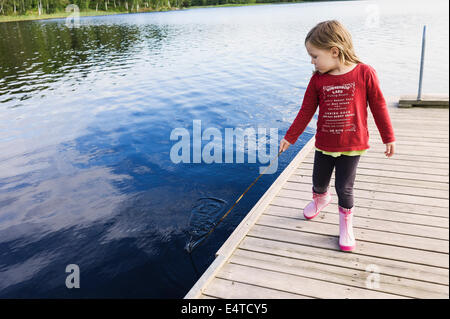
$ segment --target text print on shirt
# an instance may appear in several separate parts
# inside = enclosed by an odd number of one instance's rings
[[[384,144],[395,142],[395,137],[386,102],[384,98],[376,72],[371,66],[360,62],[352,71],[341,75],[320,74],[316,73],[311,77],[303,98],[302,105],[295,119],[285,134],[285,140],[291,144],[295,143],[298,138],[303,132],[319,106],[315,146],[320,149],[329,152],[339,152],[370,149],[367,122],[368,112],[368,105]],[[329,90],[323,90],[327,85]],[[324,123],[327,127],[323,128]]]
[[[351,105],[354,99],[355,91],[355,82],[338,85],[323,86],[324,105],[326,110],[323,115],[324,121],[321,131],[333,134],[340,134],[345,131],[356,131],[356,125],[352,123],[352,119],[355,115],[354,111],[349,110],[349,105]]]

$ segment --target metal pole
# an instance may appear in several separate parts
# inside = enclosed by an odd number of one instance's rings
[[[426,25],[424,25],[423,30],[422,44],[421,59],[420,67],[419,84],[417,100],[420,101],[422,98],[422,81],[423,75],[424,57],[425,52],[426,36]]]

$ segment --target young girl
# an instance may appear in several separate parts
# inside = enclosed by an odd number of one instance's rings
[[[306,219],[311,219],[317,216],[320,211],[330,203],[329,183],[335,166],[335,187],[338,199],[340,230],[339,244],[342,251],[353,251],[356,245],[353,229],[353,189],[359,157],[369,148],[369,134],[367,126],[367,105],[368,103],[383,142],[386,146],[385,156],[390,157],[394,154],[395,139],[385,100],[381,91],[377,75],[372,67],[361,62],[355,54],[350,34],[340,22],[332,20],[318,23],[306,36],[305,45],[315,69],[306,90],[300,111],[280,143],[280,152],[288,149],[290,145],[295,143],[314,115],[319,105],[319,110],[315,146],[315,154],[312,180],[313,184],[312,191],[313,200],[305,207],[303,213]]]

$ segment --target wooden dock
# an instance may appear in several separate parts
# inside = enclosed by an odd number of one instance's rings
[[[369,116],[370,150],[360,159],[355,186],[355,206],[354,229],[357,242],[357,249],[351,253],[341,252],[338,245],[339,221],[336,193],[334,187],[334,172],[330,187],[334,200],[312,221],[305,220],[301,211],[311,199],[311,190],[314,148],[314,138],[308,142],[257,203],[218,251],[214,261],[188,293],[185,298],[364,298],[449,298],[449,109],[405,108],[388,107],[396,136],[396,153],[391,159],[384,156],[385,149],[371,115]]]
[[[449,108],[449,99],[448,95],[428,94],[424,94],[419,101],[416,95],[407,95],[401,96],[398,105],[399,108],[423,107],[432,108]]]

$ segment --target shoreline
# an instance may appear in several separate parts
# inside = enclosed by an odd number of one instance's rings
[[[181,11],[186,10],[202,8],[230,7],[248,6],[263,5],[286,4],[303,3],[309,1],[295,1],[293,2],[285,2],[263,3],[255,3],[233,4],[214,5],[200,6],[194,6],[181,8],[175,7],[170,8],[166,7],[163,7],[158,10],[147,9],[141,10],[137,12],[125,11],[121,12],[121,11],[116,12],[108,11],[97,11],[93,10],[89,11],[80,11],[80,17],[103,16],[109,15],[130,14],[148,13],[155,12]],[[0,23],[12,22],[27,21],[45,20],[66,18],[74,12],[57,12],[57,13],[37,15],[0,16]]]

